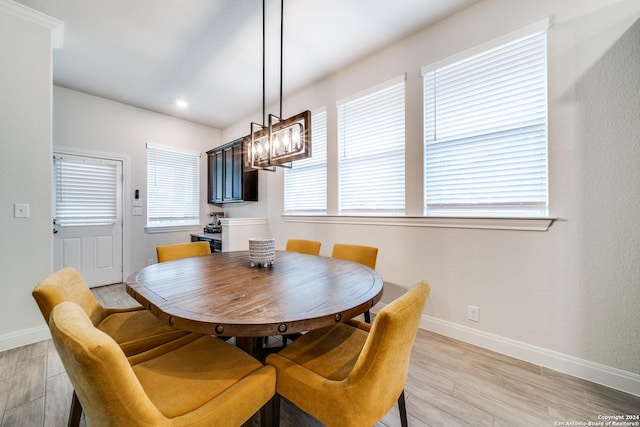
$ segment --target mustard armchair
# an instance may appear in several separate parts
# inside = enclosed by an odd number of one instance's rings
[[[78,304],[84,311],[93,325],[113,338],[127,356],[133,355],[187,335],[188,332],[173,328],[160,322],[152,313],[139,306],[127,308],[105,308],[96,299],[78,271],[72,268],[65,268],[49,275],[41,281],[34,289],[32,294],[47,324],[54,307],[63,302],[68,301]],[[82,411],[74,391],[70,413],[69,426],[78,426]]]
[[[165,245],[156,247],[157,257],[159,263],[188,257],[211,254],[211,250],[209,242],[203,241],[196,242],[192,242],[179,244]]]
[[[127,356],[139,353],[186,335],[188,332],[170,327],[159,320],[150,312],[138,305],[130,308],[111,308],[103,307],[96,299],[79,272],[73,268],[65,268],[49,275],[41,281],[34,289],[32,294],[46,322],[47,322],[54,307],[63,301],[71,301],[81,306],[90,319],[93,325],[113,338],[120,346]]]
[[[203,426],[240,426],[262,408],[262,419],[269,424],[268,414],[275,389],[275,369],[264,365],[241,350],[215,337],[191,334],[128,359],[113,339],[95,327],[83,309],[75,303],[63,302],[53,309],[49,324],[53,341],[85,412],[87,424],[93,427],[122,426],[134,427]]]
[[[412,286],[408,292],[380,310],[372,325],[355,321],[349,321],[309,332],[276,354],[267,356],[266,363],[275,367],[277,372],[274,422],[278,426],[279,410],[279,396],[282,396],[329,427],[356,427],[371,426],[378,421],[398,402],[403,427],[408,426],[403,391],[408,372],[410,353],[418,329],[419,323],[430,289],[428,282],[422,281]]]
[[[313,255],[319,255],[320,252],[321,242],[317,241],[310,240],[294,239],[289,239],[286,246],[285,250],[287,251]]]
[[[344,244],[337,243],[333,245],[332,256],[334,258],[348,260],[362,264],[374,270],[375,268],[377,260],[378,248],[374,247],[358,245]],[[368,309],[364,314],[365,322],[367,323],[371,323],[370,311]]]

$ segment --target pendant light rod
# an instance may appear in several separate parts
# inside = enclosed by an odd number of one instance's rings
[[[266,48],[265,39],[265,19],[265,0],[263,0],[262,3],[262,114],[263,116],[262,121],[262,125],[264,129],[266,121],[266,96],[265,92],[266,78],[266,57],[265,52]]]
[[[281,12],[280,16],[281,20],[280,33],[281,31],[280,38],[280,98],[279,119],[282,120],[283,118],[283,110],[282,106],[283,102],[282,103],[283,97],[283,43],[284,21],[284,0],[281,0]]]
[[[292,161],[311,157],[311,114],[308,110],[286,119],[283,118],[283,69],[284,23],[284,0],[280,0],[280,63],[279,116],[271,114],[266,115],[266,0],[262,0],[262,7],[262,92],[262,98],[263,120],[262,125],[251,121],[250,135],[246,137],[247,150],[245,155],[250,156],[250,161],[245,160],[245,165],[250,165],[251,169],[267,170],[273,172],[277,171],[275,167],[292,168]]]

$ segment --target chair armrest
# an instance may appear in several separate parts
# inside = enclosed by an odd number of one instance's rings
[[[136,311],[144,310],[144,306],[134,306],[136,307],[118,308],[104,308],[105,318],[113,314],[124,313],[126,313]]]

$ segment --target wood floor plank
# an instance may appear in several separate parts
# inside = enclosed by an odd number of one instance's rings
[[[44,396],[42,397],[25,403],[16,407],[6,410],[2,422],[1,427],[29,427],[42,426],[44,422]]]
[[[421,377],[416,375],[411,377],[407,382],[405,389],[409,391],[411,395],[408,399],[408,411],[412,414],[418,404],[421,410],[427,410],[432,414],[437,412],[439,414],[438,418],[449,419],[452,417],[464,423],[470,423],[472,420],[474,425],[478,426],[491,427],[493,423],[493,416],[488,412],[481,409],[473,404],[459,399],[452,394],[445,393],[432,387],[425,382],[421,381]]]
[[[38,356],[19,362],[16,366],[16,372],[10,387],[10,394],[6,406],[7,410],[20,406],[37,399],[44,398],[46,385],[46,356]]]
[[[378,423],[385,427],[396,427],[401,426],[400,416],[398,411],[397,406],[394,406],[384,418]],[[408,417],[408,423],[410,427],[431,427],[422,420],[416,417],[408,409],[407,419]],[[407,402],[409,398],[405,396]]]
[[[640,397],[633,396],[610,388],[590,384],[585,389],[585,393],[589,402],[599,414],[605,414],[609,413],[615,415],[640,415]]]
[[[5,380],[0,379],[0,426],[2,421],[6,408],[10,390],[10,380],[5,379]]]
[[[456,388],[453,395],[457,398],[463,401],[478,407],[491,414],[514,425],[526,427],[535,426],[544,426],[553,425],[553,419],[548,413],[548,408],[525,396],[514,395],[497,386],[487,386],[476,388],[463,384],[459,384]]]
[[[452,394],[454,388],[456,383],[452,377],[447,375],[449,371],[441,369],[435,364],[428,360],[416,358],[412,358],[411,363],[411,374],[407,380],[407,384],[411,385],[411,384],[415,383],[427,385],[447,394]],[[411,395],[411,389],[407,389],[406,392]]]
[[[56,427],[66,425],[69,416],[69,412],[73,390],[71,383],[65,372],[54,376],[47,377],[47,384],[45,402],[44,427]]]
[[[548,407],[550,415],[560,419],[564,418],[569,419],[569,414],[581,414],[586,417],[593,414],[593,405],[590,405],[585,396],[584,390],[559,384],[555,381],[551,381],[548,377],[535,377],[519,380],[509,377],[503,377],[502,382],[504,389],[516,395],[520,395],[529,396],[534,399],[540,404]]]
[[[9,379],[13,379],[17,363],[21,360],[21,356],[24,352],[24,346],[19,348],[12,349],[0,353],[0,381]]]
[[[54,345],[52,340],[48,340],[47,365],[47,377],[51,377],[59,375],[65,373],[65,369]]]

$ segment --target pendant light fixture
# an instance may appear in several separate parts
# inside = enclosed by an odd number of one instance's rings
[[[308,110],[285,119],[282,118],[283,56],[284,0],[281,0],[280,23],[280,107],[279,116],[268,114],[268,124],[265,125],[266,114],[265,87],[265,63],[266,59],[265,46],[265,0],[262,1],[262,58],[263,64],[262,99],[263,121],[261,125],[252,121],[250,134],[247,138],[248,142],[247,156],[249,157],[248,162],[252,169],[259,168],[275,172],[275,166],[286,167],[292,167],[290,162],[311,156],[311,114]]]

